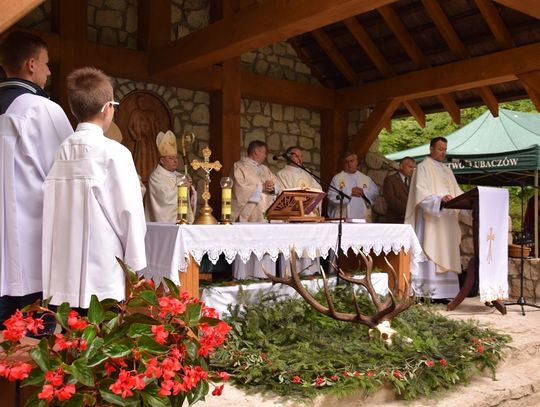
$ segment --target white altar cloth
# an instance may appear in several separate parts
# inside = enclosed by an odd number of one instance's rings
[[[156,283],[160,282],[162,277],[166,277],[179,284],[178,270],[186,270],[190,255],[199,265],[205,253],[214,265],[218,260],[223,253],[230,264],[238,254],[245,263],[253,252],[260,259],[266,253],[275,261],[281,252],[287,260],[292,247],[298,255],[313,259],[317,257],[326,258],[331,250],[337,246],[338,223],[273,224],[263,223],[236,223],[232,225],[179,225],[147,222],[146,251],[148,267],[142,273],[145,277],[154,279]],[[423,260],[424,256],[418,240],[411,226],[402,224],[357,224],[343,223],[341,250],[347,251],[351,249],[357,255],[361,250],[365,253],[372,252],[376,254],[393,252],[397,254],[402,249],[410,254],[410,269],[413,276],[417,268],[417,263]]]
[[[245,285],[216,286],[204,288],[202,292],[201,299],[206,305],[215,309],[222,316],[228,313],[227,306],[247,302],[255,302],[260,294],[271,294],[273,298],[278,300],[290,298],[299,298],[300,296],[293,288],[282,284],[274,284],[270,282],[262,282]],[[388,294],[388,275],[385,273],[372,273],[371,278],[374,289],[377,294],[384,296]],[[323,280],[319,278],[302,280],[302,284],[311,292],[317,292],[323,288]],[[335,287],[336,277],[332,277],[328,279],[329,287]],[[362,290],[366,291],[363,287],[354,285],[356,293]],[[242,296],[238,295],[242,289]]]

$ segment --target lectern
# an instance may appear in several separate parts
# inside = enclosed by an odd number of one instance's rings
[[[479,276],[479,193],[477,188],[474,188],[448,202],[442,206],[448,209],[463,209],[472,210],[473,226],[473,240],[474,254],[469,263],[467,269],[467,275],[464,283],[457,295],[448,305],[447,308],[450,311],[455,310],[467,296],[471,290]],[[504,315],[507,312],[504,304],[498,301],[491,301],[496,309]]]
[[[267,220],[282,220],[288,222],[322,222],[326,219],[320,216],[308,216],[317,206],[327,193],[318,190],[304,189],[287,189],[282,191],[273,203],[268,209],[266,213]]]

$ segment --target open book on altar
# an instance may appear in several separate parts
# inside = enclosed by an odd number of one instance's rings
[[[266,212],[267,219],[271,220],[282,220],[292,222],[319,222],[324,221],[324,217],[310,215],[326,195],[325,191],[309,188],[294,188],[290,189],[285,189],[278,195],[276,199]]]

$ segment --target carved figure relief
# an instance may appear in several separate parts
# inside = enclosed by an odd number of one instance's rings
[[[166,131],[172,128],[172,121],[171,114],[165,102],[157,95],[151,92],[145,91],[133,91],[126,95],[121,101],[120,107],[116,117],[116,121],[124,136],[122,142],[132,153],[137,171],[142,178],[143,182],[146,183],[150,174],[154,169],[158,161],[158,153],[156,143],[156,136],[161,131]]]

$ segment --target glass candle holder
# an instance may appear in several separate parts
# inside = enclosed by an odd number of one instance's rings
[[[186,224],[188,221],[188,211],[189,199],[188,197],[189,181],[186,175],[179,175],[177,178],[177,194],[178,198],[177,215],[177,224]]]
[[[222,177],[220,181],[220,185],[222,189],[222,205],[221,212],[222,216],[221,223],[224,224],[229,224],[231,223],[230,219],[232,210],[231,205],[233,180],[229,177]]]

